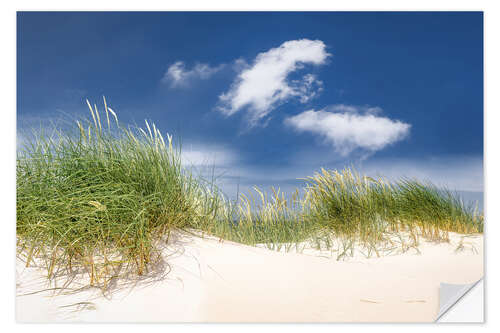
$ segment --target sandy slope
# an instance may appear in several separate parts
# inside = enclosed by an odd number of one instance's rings
[[[169,274],[134,282],[133,286],[122,281],[116,287],[112,295],[105,298],[97,291],[83,291],[75,294],[54,296],[48,291],[36,292],[47,288],[41,271],[35,268],[24,268],[23,262],[17,261],[17,294],[16,311],[18,321],[27,322],[65,321],[158,322],[336,322],[354,321],[373,322],[379,321],[400,322],[433,321],[438,311],[439,282],[460,283],[474,282],[483,276],[483,236],[465,237],[465,248],[459,252],[454,252],[462,236],[452,233],[450,243],[438,244],[422,241],[419,254],[412,250],[402,254],[368,259],[359,255],[345,261],[338,261],[316,251],[308,250],[303,254],[274,252],[266,249],[186,235],[181,236],[164,252],[171,269]]]

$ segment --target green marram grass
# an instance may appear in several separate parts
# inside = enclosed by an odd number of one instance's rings
[[[121,127],[113,110],[107,107],[105,101],[104,112],[101,116],[96,106],[88,105],[92,116],[91,120],[85,123],[77,122],[76,131],[68,133],[56,131],[49,137],[39,134],[36,140],[24,146],[17,155],[17,234],[20,253],[26,256],[27,266],[34,257],[44,261],[50,278],[58,272],[84,270],[89,276],[91,285],[107,286],[110,279],[126,271],[133,271],[142,276],[160,257],[158,242],[172,230],[185,228],[210,214],[209,200],[203,197],[203,187],[181,169],[180,153],[173,148],[171,135],[164,139],[154,124],[146,123],[146,129]]]
[[[405,179],[395,182],[360,175],[351,168],[340,171],[322,171],[306,179],[307,185],[287,198],[278,188],[269,196],[257,188],[246,195],[242,194],[237,203],[227,200],[214,182],[195,177],[182,166],[180,148],[174,146],[170,134],[165,139],[155,125],[145,122],[145,128],[123,126],[104,98],[103,113],[87,101],[91,116],[90,120],[78,120],[73,131],[54,130],[50,135],[38,131],[35,139],[27,143],[17,153],[17,222],[18,254],[29,264],[35,261],[44,264],[50,278],[59,274],[86,273],[90,285],[106,289],[112,279],[133,272],[139,275],[147,274],[161,258],[161,246],[174,230],[193,230],[249,245],[261,244],[273,250],[300,250],[306,243],[329,249],[336,246],[334,240],[342,240],[337,245],[338,259],[348,254],[358,244],[379,256],[381,248],[394,245],[394,238],[400,239],[403,249],[418,245],[418,237],[447,242],[449,232],[482,233],[484,220],[475,208],[464,204],[457,195],[427,183]]]
[[[404,248],[417,246],[420,237],[436,241],[448,241],[448,231],[467,234],[483,232],[484,217],[478,214],[477,206],[466,205],[458,195],[444,189],[440,189],[430,183],[423,183],[417,180],[403,179],[392,183],[382,178],[376,179],[358,174],[353,168],[346,168],[340,172],[323,170],[307,178],[306,199],[308,210],[305,217],[338,238],[347,240],[351,247],[356,242],[379,255],[378,248],[383,244],[394,246],[394,239],[397,237]]]

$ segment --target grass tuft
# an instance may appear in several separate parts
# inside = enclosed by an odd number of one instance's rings
[[[77,122],[77,129],[74,133],[57,131],[49,137],[41,133],[17,154],[17,233],[20,252],[26,255],[27,266],[35,256],[44,263],[50,279],[57,271],[69,273],[82,270],[89,275],[90,285],[105,286],[114,277],[125,271],[134,271],[140,275],[147,273],[149,268],[161,258],[156,246],[162,237],[174,229],[187,227],[207,214],[195,200],[200,191],[196,182],[182,171],[179,152],[173,148],[170,135],[167,144],[154,124],[153,132],[146,121],[147,133],[142,129],[120,126],[115,113],[105,106],[107,126],[102,126],[98,110],[87,102],[93,119],[84,123]],[[116,118],[116,127],[108,121],[108,111]]]

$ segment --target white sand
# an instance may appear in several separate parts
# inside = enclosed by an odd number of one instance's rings
[[[274,252],[266,249],[246,246],[226,241],[222,243],[215,239],[182,235],[164,252],[172,270],[164,277],[139,281],[133,286],[120,281],[110,297],[106,298],[97,291],[85,291],[68,295],[50,296],[54,293],[47,291],[37,292],[47,288],[42,271],[36,268],[25,268],[21,261],[17,262],[17,289],[16,306],[17,320],[23,322],[59,322],[63,321],[106,322],[366,322],[433,322],[438,312],[439,283],[444,282],[458,284],[475,282],[483,276],[483,236],[464,237],[464,250],[455,252],[462,235],[450,234],[450,243],[433,243],[421,241],[419,255],[414,249],[402,254],[373,258],[366,258],[358,255],[348,260],[338,261],[317,251],[307,250],[303,254]]]

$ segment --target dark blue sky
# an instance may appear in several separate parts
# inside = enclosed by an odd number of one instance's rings
[[[18,130],[38,121],[55,117],[58,111],[83,114],[87,112],[85,98],[97,103],[105,96],[122,121],[142,123],[145,118],[153,120],[161,130],[176,134],[193,152],[193,163],[200,165],[199,156],[213,157],[227,183],[254,184],[264,186],[293,184],[295,178],[307,176],[321,167],[338,168],[353,162],[368,172],[397,177],[404,175],[426,178],[461,190],[482,191],[483,121],[483,13],[353,12],[289,13],[161,13],[42,13],[18,13],[17,62]],[[287,81],[298,80],[307,72],[322,82],[322,90],[305,103],[296,98],[287,98],[272,106],[268,114],[255,126],[248,126],[249,105],[228,116],[220,112],[220,95],[229,91],[242,70],[235,60],[243,60],[247,69],[252,67],[258,54],[280,47],[284,42],[302,40],[322,41],[329,56],[320,66],[305,62],[286,77]],[[410,125],[408,132],[402,137],[374,150],[359,147],[348,154],[340,154],[338,147],[311,129],[301,132],[285,125],[285,118],[296,116],[308,110],[325,110],[339,104],[357,107],[363,117],[366,106],[383,109],[377,116]],[[180,60],[186,73],[200,63],[216,70],[204,78],[192,71],[184,85],[176,86],[163,79],[168,69]]]

